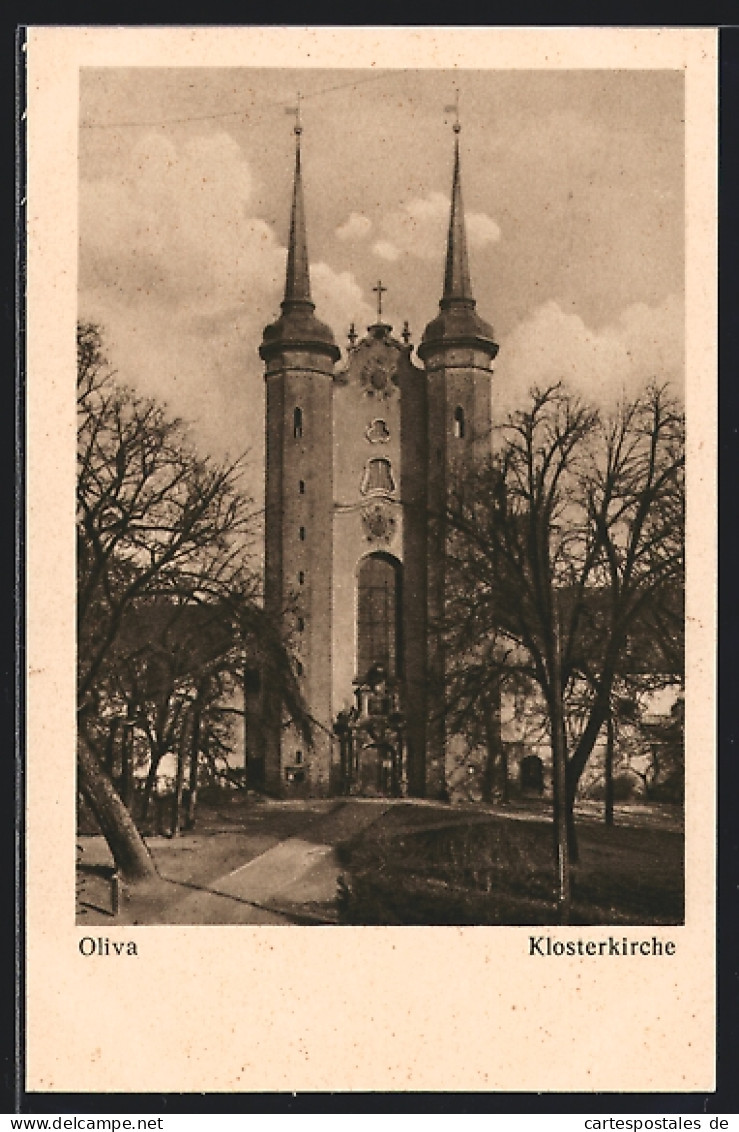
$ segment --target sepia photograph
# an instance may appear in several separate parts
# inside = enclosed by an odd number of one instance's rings
[[[441,924],[675,924],[683,921],[684,675],[684,81],[681,71],[450,72],[140,69],[85,69],[80,74],[78,408],[78,922]]]
[[[432,1088],[597,1089],[710,1087],[713,1066],[714,763],[713,758],[715,318],[715,44],[709,31],[386,29],[40,29],[29,40],[29,764],[28,793],[29,1082],[41,1091]],[[618,1054],[601,1060],[597,1032],[605,1021]],[[239,1037],[226,1047],[213,1028],[216,1016]],[[583,1039],[590,1050],[574,1065],[566,1050]]]

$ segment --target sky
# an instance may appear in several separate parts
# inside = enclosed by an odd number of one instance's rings
[[[414,345],[437,312],[442,286],[453,156],[452,105],[459,90],[462,178],[473,288],[479,312],[495,329],[500,348],[493,380],[494,417],[522,404],[530,386],[562,378],[603,406],[655,379],[683,388],[684,312],[683,78],[678,71],[406,71],[139,67],[83,69],[80,76],[79,317],[101,324],[110,361],[122,381],[163,401],[190,425],[194,444],[220,459],[250,451],[257,496],[262,475],[264,383],[257,351],[263,327],[277,316],[283,289],[294,153],[292,108],[301,92],[302,153],[312,290],[318,317],[330,324],[343,350],[352,320],[360,332],[377,317],[374,285],[384,283],[383,316],[399,333],[408,319]]]

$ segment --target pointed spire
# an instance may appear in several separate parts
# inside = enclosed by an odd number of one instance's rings
[[[440,314],[426,326],[417,353],[423,362],[441,350],[458,346],[472,347],[488,355],[491,360],[497,355],[498,347],[494,340],[494,329],[478,315],[475,309],[476,302],[472,294],[461,183],[459,135],[460,131],[458,93],[455,105],[444,109],[454,112],[454,164],[443,295],[440,301]]]
[[[454,125],[454,166],[444,285],[443,300],[445,304],[454,301],[473,302],[470,277],[465,223],[461,185],[459,135],[461,127],[457,120]]]
[[[288,111],[295,115],[295,168],[292,200],[284,298],[281,304],[281,316],[265,328],[259,355],[270,367],[275,359],[281,358],[286,350],[301,350],[328,357],[333,364],[341,356],[330,328],[315,316],[315,306],[311,297],[301,165],[301,137],[300,100],[298,95],[298,106]]]
[[[302,179],[300,142],[302,131],[298,99],[296,123],[294,128],[295,138],[295,168],[287,262],[284,304],[311,303],[311,298]]]

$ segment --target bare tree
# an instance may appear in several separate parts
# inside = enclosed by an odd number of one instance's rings
[[[288,710],[300,716],[304,709],[286,650],[260,608],[260,579],[251,554],[257,513],[239,490],[241,461],[221,466],[194,453],[179,422],[170,418],[162,407],[117,384],[107,365],[98,328],[86,325],[78,327],[78,479],[77,483],[78,671],[78,785],[106,837],[119,870],[131,879],[153,874],[152,860],[103,764],[115,744],[100,740],[114,726],[130,737],[132,726],[148,735],[152,770],[167,750],[193,750],[201,727],[193,728],[193,712],[200,712],[240,676],[245,648],[253,649],[255,636],[282,680],[276,687]],[[194,609],[199,608],[199,629],[193,639]],[[166,621],[170,639],[161,636]]]
[[[507,671],[537,686],[545,709],[555,765],[559,753],[565,770],[564,799],[559,798],[555,780],[555,808],[564,808],[571,858],[578,859],[573,807],[580,778],[607,718],[616,683],[629,666],[629,642],[640,623],[649,622],[682,586],[684,562],[684,415],[664,388],[653,387],[606,418],[558,385],[533,392],[529,408],[511,415],[501,432],[497,456],[487,467],[469,469],[452,488],[444,521],[447,531],[450,615],[443,626],[446,653],[451,659],[450,697],[457,714],[460,702],[471,704],[471,690],[498,685]],[[680,648],[668,618],[663,625],[665,650]],[[467,658],[473,641],[489,662],[482,665],[473,657],[471,682]]]

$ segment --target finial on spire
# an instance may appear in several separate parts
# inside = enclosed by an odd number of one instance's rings
[[[295,122],[293,132],[298,140],[302,133],[301,104],[301,94],[298,90],[296,93],[296,105],[285,107],[285,112],[295,118]]]
[[[461,132],[461,127],[459,107],[460,92],[458,87],[455,87],[455,99],[453,104],[447,105],[444,109],[445,113],[451,113],[455,115],[452,128],[456,136]]]
[[[356,344],[358,336],[356,330],[354,321],[351,321],[347,337],[349,342],[352,347]]]

